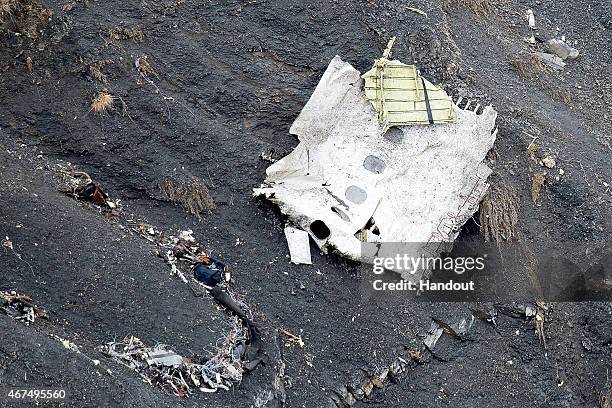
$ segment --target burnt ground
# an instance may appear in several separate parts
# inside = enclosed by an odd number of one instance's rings
[[[359,267],[335,256],[324,256],[313,248],[313,266],[289,265],[281,215],[273,206],[251,197],[251,189],[264,179],[266,163],[259,153],[272,151],[277,159],[291,151],[298,141],[287,132],[332,57],[337,54],[363,72],[381,52],[391,34],[398,36],[393,55],[407,63],[416,63],[427,78],[444,84],[451,94],[494,105],[498,112],[498,138],[490,158],[493,186],[514,192],[518,198],[517,237],[534,253],[545,242],[558,243],[556,250],[590,265],[609,242],[612,220],[610,110],[610,27],[612,9],[607,2],[541,1],[537,3],[451,0],[446,2],[418,1],[327,2],[309,6],[297,1],[144,2],[23,2],[35,16],[3,15],[0,43],[0,233],[10,238],[21,258],[2,248],[0,289],[25,292],[50,312],[50,319],[27,327],[0,315],[0,386],[66,386],[70,396],[65,406],[263,406],[282,361],[286,366],[284,380],[287,398],[268,401],[267,406],[326,407],[334,389],[351,384],[359,370],[373,372],[416,350],[423,354],[407,371],[359,405],[427,407],[604,407],[612,361],[611,304],[606,302],[550,303],[545,325],[546,347],[535,334],[533,320],[500,315],[496,328],[478,320],[463,341],[444,335],[432,356],[420,346],[433,316],[451,321],[474,305],[439,303],[409,303],[393,298],[373,303],[361,297]],[[184,354],[201,352],[218,339],[227,317],[206,298],[195,298],[154,254],[148,242],[125,233],[116,222],[105,220],[95,207],[78,202],[58,192],[57,163],[89,172],[111,196],[124,200],[124,212],[169,232],[189,228],[208,249],[233,267],[237,289],[251,305],[263,330],[270,363],[250,374],[234,390],[182,399],[144,383],[132,372],[105,358],[97,349],[102,343],[133,334],[149,343],[166,342]],[[530,35],[522,14],[528,7],[535,11],[538,38],[561,34],[577,42],[582,55],[558,73],[528,63],[529,46],[521,39]],[[208,185],[217,207],[199,219],[160,199],[158,184],[167,177],[181,180],[195,177]],[[103,89],[118,98],[106,113],[89,112],[91,99]],[[532,201],[531,178],[546,171],[546,181],[537,205]],[[303,334],[304,349],[276,335],[277,327]],[[557,158],[555,169],[542,169],[537,160],[549,152]],[[65,349],[51,334],[70,340],[81,347],[81,355]],[[149,82],[135,68],[135,59],[147,55]],[[531,159],[527,148],[535,136],[538,149]],[[421,8],[427,16],[410,11],[409,6]],[[103,361],[95,367],[87,357]]]

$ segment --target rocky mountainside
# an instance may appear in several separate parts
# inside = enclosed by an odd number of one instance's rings
[[[609,245],[612,228],[611,36],[612,8],[607,2],[481,0],[324,2],[276,1],[98,1],[0,0],[0,238],[0,291],[16,291],[29,296],[50,315],[27,326],[0,313],[0,391],[12,386],[65,388],[69,394],[62,406],[112,406],[319,407],[323,406],[438,407],[611,407],[612,306],[610,302],[540,303],[533,315],[515,305],[408,302],[396,297],[370,300],[362,297],[360,265],[313,249],[313,265],[290,265],[283,230],[285,220],[274,205],[252,197],[252,189],[265,179],[266,157],[282,158],[299,143],[287,132],[335,54],[364,73],[381,54],[389,38],[395,35],[394,57],[416,65],[429,81],[441,84],[450,95],[493,105],[497,111],[497,141],[486,162],[493,170],[490,194],[481,208],[494,240],[518,242],[534,255],[544,243],[559,243],[552,251],[590,267]],[[150,344],[165,343],[184,356],[207,353],[227,331],[228,315],[208,295],[196,296],[154,252],[155,246],[127,228],[141,222],[173,235],[187,229],[215,257],[223,260],[233,270],[233,288],[249,306],[260,328],[268,359],[229,391],[196,392],[186,399],[147,383],[132,370],[101,354],[100,345],[132,335]],[[85,171],[113,200],[121,199],[121,215],[106,217],[97,206],[64,195],[66,169]],[[480,311],[497,310],[496,326],[477,317],[465,336],[442,335],[432,353],[422,346],[434,319],[451,323]],[[564,36],[581,54],[558,71],[532,55],[546,50],[542,41]],[[168,182],[198,186],[200,192],[181,207],[168,193]],[[477,220],[467,224],[459,240],[483,239]],[[524,14],[532,8],[537,26],[530,30]],[[68,340],[79,349],[66,348],[61,340]],[[300,336],[303,345],[283,332]]]

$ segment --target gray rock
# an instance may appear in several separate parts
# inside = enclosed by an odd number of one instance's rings
[[[554,69],[561,70],[566,66],[565,62],[563,62],[563,59],[555,55],[548,53],[536,52],[535,54],[537,55],[541,62]]]
[[[563,41],[558,39],[551,39],[546,42],[546,44],[549,50],[564,60],[567,59],[576,59],[579,55],[579,51],[576,49],[570,46]]]

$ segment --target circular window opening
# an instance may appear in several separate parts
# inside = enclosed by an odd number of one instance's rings
[[[366,191],[356,186],[352,185],[350,186],[349,186],[345,192],[345,197],[352,202],[356,204],[361,204],[366,201],[367,197],[367,195]]]
[[[370,155],[365,158],[363,165],[366,169],[373,173],[377,174],[381,174],[385,169],[386,165],[383,160],[375,156],[371,155]]]
[[[320,240],[324,240],[328,238],[329,237],[331,232],[324,222],[320,220],[314,220],[310,225],[310,229],[316,238]]]
[[[396,127],[392,127],[382,136],[386,139],[392,143],[396,144],[400,144],[403,140],[404,136],[404,134],[402,130]]]

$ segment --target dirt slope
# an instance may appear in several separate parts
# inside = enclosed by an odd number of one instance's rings
[[[533,252],[544,242],[559,242],[556,251],[591,263],[608,243],[612,224],[610,147],[610,5],[602,2],[541,1],[536,2],[449,1],[408,3],[403,1],[327,2],[308,5],[298,1],[148,2],[45,2],[39,7],[53,11],[52,17],[24,21],[20,18],[4,19],[0,33],[0,233],[11,238],[23,261],[7,250],[0,251],[0,290],[18,289],[52,312],[50,321],[25,327],[0,314],[0,386],[21,384],[68,386],[71,397],[66,406],[260,406],[277,393],[265,406],[317,407],[329,405],[334,390],[353,383],[362,369],[370,373],[390,365],[399,354],[410,360],[409,351],[419,350],[433,316],[451,320],[474,305],[407,303],[395,298],[375,303],[362,299],[358,266],[313,250],[314,266],[289,265],[281,215],[271,206],[251,197],[251,189],[263,180],[267,164],[258,157],[264,151],[281,158],[298,144],[287,130],[336,53],[362,71],[370,67],[392,34],[398,36],[393,55],[407,63],[416,63],[428,79],[445,84],[449,93],[496,106],[499,131],[492,162],[494,186],[515,192],[518,198],[518,235]],[[444,335],[434,356],[427,354],[366,402],[379,406],[537,407],[597,407],[606,391],[607,372],[612,368],[611,303],[553,304],[546,321],[547,350],[534,333],[533,322],[500,315],[497,328],[478,321],[464,342]],[[190,228],[212,253],[232,265],[237,289],[253,308],[263,331],[270,363],[247,376],[236,389],[183,400],[142,382],[132,372],[103,357],[96,349],[104,342],[133,333],[146,341],[170,343],[182,352],[200,352],[218,339],[226,316],[207,299],[195,298],[154,254],[147,242],[129,235],[90,206],[84,206],[57,191],[56,164],[68,162],[92,175],[112,197],[124,199],[124,211],[170,232]],[[523,74],[512,61],[529,61],[528,28],[522,14],[530,6],[535,12],[539,37],[566,34],[583,54],[559,73],[527,64]],[[217,206],[200,220],[162,199],[157,185],[166,178],[185,180],[194,177],[206,183]],[[97,369],[86,358],[67,351],[48,334],[70,339],[103,364]],[[112,107],[102,113],[90,112],[90,100],[103,89],[115,97]],[[276,334],[277,327],[303,334],[303,350]],[[546,181],[537,204],[532,201],[532,178],[546,171]],[[282,362],[286,365],[283,381],[287,396],[284,404],[273,384]],[[550,152],[557,160],[555,169],[544,169],[537,161]],[[539,149],[531,160],[527,148],[535,136]],[[408,6],[421,8],[428,16],[413,12]]]

